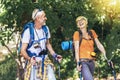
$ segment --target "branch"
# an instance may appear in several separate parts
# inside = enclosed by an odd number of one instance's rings
[[[10,49],[5,43],[4,45],[8,50],[9,51],[11,56],[15,59],[15,56],[14,58],[13,53]]]

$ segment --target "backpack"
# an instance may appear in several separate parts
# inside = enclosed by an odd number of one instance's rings
[[[75,50],[73,41],[73,37],[72,40],[67,41],[63,41],[61,44],[62,50],[66,51],[67,50],[72,50],[73,57],[75,58]],[[82,32],[79,30],[78,30],[80,38],[79,45],[80,47],[82,40]],[[91,30],[88,30],[88,34],[90,35],[94,42],[95,42],[94,39],[93,35]]]
[[[28,45],[27,49],[31,47],[34,41],[34,22],[27,22],[29,23],[25,24],[21,35],[21,38],[23,38],[24,31],[29,28],[30,32],[30,41]],[[46,35],[46,38],[48,38],[48,33],[47,26],[45,25],[43,25],[42,28]],[[20,39],[20,43],[18,49],[18,54],[20,54],[21,49],[22,45],[22,41]],[[29,53],[29,55],[30,55],[30,54]]]

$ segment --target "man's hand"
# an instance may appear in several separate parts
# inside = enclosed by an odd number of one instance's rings
[[[62,60],[62,56],[60,55],[58,55],[55,53],[52,55],[54,59],[60,63]]]
[[[60,64],[62,60],[62,56],[61,55],[57,55],[56,59]]]

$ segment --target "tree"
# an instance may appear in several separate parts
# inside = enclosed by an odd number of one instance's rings
[[[115,36],[113,40],[111,39],[113,36],[113,32],[115,35],[119,35],[118,29],[119,30],[118,24],[120,9],[119,5],[120,1],[118,0],[114,0],[112,3],[112,0],[66,0],[41,0],[1,0],[0,3],[0,8],[1,6],[0,13],[0,30],[1,28],[0,35],[0,43],[5,45],[9,43],[10,39],[11,40],[15,41],[12,35],[15,33],[15,34],[19,33],[19,36],[25,23],[32,20],[31,18],[31,14],[34,8],[42,8],[46,13],[48,19],[47,24],[49,27],[52,35],[52,39],[51,41],[55,49],[59,54],[63,55],[64,59],[62,65],[61,63],[62,68],[61,73],[66,74],[61,76],[65,79],[70,77],[74,74],[75,74],[74,70],[71,70],[71,68],[74,68],[75,69],[75,66],[74,61],[70,60],[72,59],[72,53],[69,51],[62,51],[60,47],[62,47],[60,45],[61,41],[66,40],[70,40],[72,37],[73,32],[77,29],[75,21],[76,17],[81,15],[87,17],[89,22],[89,28],[93,28],[96,31],[100,38],[101,42],[104,40],[103,44],[104,43],[109,54],[110,56],[110,52],[114,52],[118,51],[117,55],[118,55],[119,51],[119,45],[116,44],[120,42],[116,41],[116,42],[112,44],[107,42],[111,41],[118,40],[119,40],[119,36]],[[116,28],[114,30],[114,26],[115,24]],[[16,53],[18,52],[16,51],[11,51]],[[112,46],[110,49],[109,46],[112,45]],[[17,41],[16,43],[16,48],[17,46]],[[116,46],[113,47],[113,45],[117,45]],[[118,58],[120,56],[115,56]]]

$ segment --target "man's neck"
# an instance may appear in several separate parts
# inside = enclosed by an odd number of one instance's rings
[[[35,29],[39,29],[43,26],[41,24],[37,23],[35,23]]]

